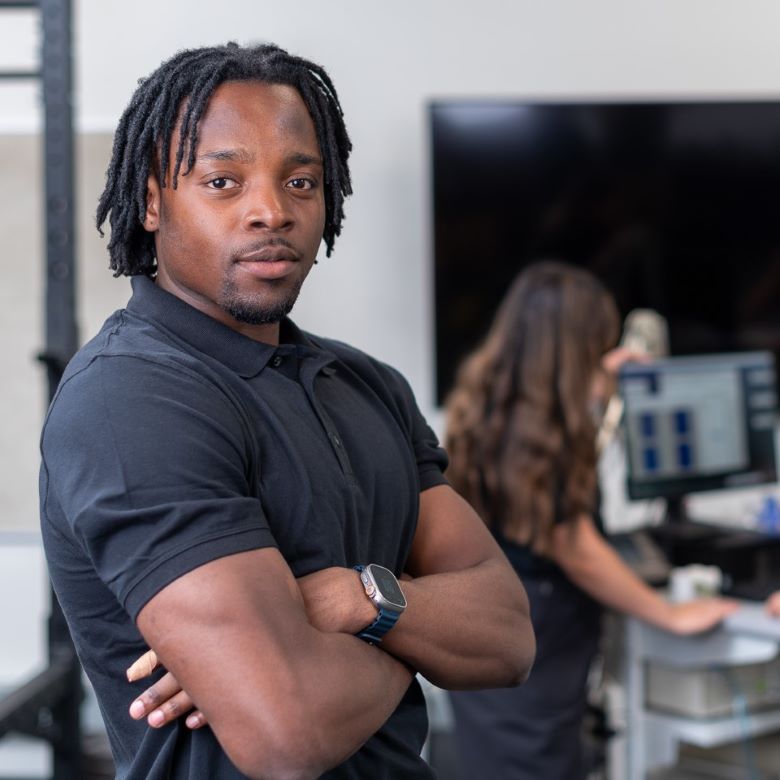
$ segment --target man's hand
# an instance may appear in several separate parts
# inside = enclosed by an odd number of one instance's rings
[[[190,729],[196,729],[206,725],[207,721],[203,713],[196,709],[191,713],[195,706],[188,694],[183,690],[174,676],[169,671],[130,705],[130,717],[139,720],[145,716],[150,727],[158,728],[188,713],[185,723]],[[133,663],[127,671],[128,682],[134,682],[149,676],[160,665],[154,650],[149,650]]]

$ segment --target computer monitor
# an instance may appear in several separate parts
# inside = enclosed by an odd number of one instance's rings
[[[620,392],[624,402],[624,426],[627,456],[628,494],[631,499],[667,498],[672,519],[682,519],[682,497],[688,493],[771,483],[777,480],[775,445],[777,398],[774,355],[768,351],[665,358],[648,364],[632,363],[623,366],[619,376]]]

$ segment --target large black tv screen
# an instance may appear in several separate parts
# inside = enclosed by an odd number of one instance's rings
[[[613,291],[623,316],[639,306],[655,309],[668,319],[672,354],[684,354],[769,349],[780,354],[780,102],[539,103],[458,100],[434,102],[429,106],[432,134],[437,380],[438,401],[445,399],[461,359],[481,340],[510,281],[526,264],[539,259],[561,259],[589,268]]]

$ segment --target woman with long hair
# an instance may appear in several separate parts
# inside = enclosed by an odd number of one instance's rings
[[[537,642],[536,662],[529,681],[519,689],[452,692],[457,739],[467,780],[486,777],[508,780],[573,780],[586,776],[580,740],[586,700],[586,677],[597,649],[602,605],[676,633],[687,634],[710,629],[735,607],[722,599],[702,599],[682,604],[670,604],[636,576],[615,553],[601,533],[598,509],[596,434],[598,410],[607,399],[618,366],[628,355],[617,348],[621,322],[613,298],[591,273],[559,262],[541,262],[525,268],[512,285],[483,344],[463,364],[447,404],[446,446],[451,460],[447,475],[451,483],[480,513],[527,587]]]

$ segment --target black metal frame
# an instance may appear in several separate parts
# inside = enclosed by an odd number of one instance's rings
[[[45,229],[46,233],[45,316],[46,345],[39,358],[46,366],[49,401],[53,397],[65,366],[78,348],[75,289],[75,243],[72,96],[71,0],[0,0],[0,11],[12,8],[36,8],[40,11],[43,39],[40,71],[9,71],[0,74],[1,79],[41,78],[43,87],[44,109]],[[80,711],[82,697],[81,670],[62,611],[52,590],[48,627],[49,667],[0,701],[0,738],[12,731],[49,741],[53,752],[53,780],[80,780],[83,776]]]

